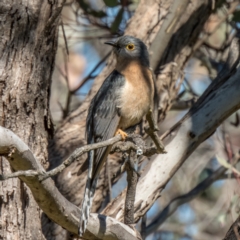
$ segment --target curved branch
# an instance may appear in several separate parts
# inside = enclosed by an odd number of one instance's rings
[[[19,176],[19,178],[27,184],[39,206],[49,218],[77,236],[78,230],[78,221],[80,214],[80,209],[63,197],[57,189],[52,179],[48,179],[41,181],[38,176],[25,176]],[[42,173],[46,172],[38,161],[37,161],[27,145],[16,135],[12,131],[0,126],[0,155],[4,156],[9,162],[12,168],[16,171],[25,171]],[[133,239],[137,240],[141,239],[139,233],[133,228],[127,226],[110,217],[96,214],[91,214],[86,232],[83,238],[90,239],[105,239],[118,240]],[[119,140],[116,136],[114,140]]]

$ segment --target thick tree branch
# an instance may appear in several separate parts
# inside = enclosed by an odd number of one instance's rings
[[[19,176],[20,179],[27,184],[40,208],[46,213],[49,218],[73,234],[77,235],[78,231],[78,221],[80,213],[80,209],[62,196],[55,186],[51,178],[42,181],[36,176],[26,176]],[[37,161],[27,145],[17,136],[11,131],[3,127],[0,127],[0,155],[4,156],[9,162],[12,168],[16,171],[32,171],[43,173],[46,172],[38,161]],[[119,222],[112,218],[96,214],[91,214],[86,234],[83,236],[87,239],[123,239],[121,240],[130,239],[134,239],[138,240],[141,239],[137,231]],[[116,136],[114,140],[119,140]]]

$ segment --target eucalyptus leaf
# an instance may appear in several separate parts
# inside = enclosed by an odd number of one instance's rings
[[[240,22],[240,11],[236,11],[233,13],[233,17],[232,20],[236,22]]]
[[[106,6],[109,7],[115,7],[119,5],[120,3],[119,4],[118,0],[103,0]]]
[[[124,10],[125,9],[121,8],[116,16],[116,17],[111,26],[111,29],[110,29],[112,33],[116,33],[117,32],[122,21]]]

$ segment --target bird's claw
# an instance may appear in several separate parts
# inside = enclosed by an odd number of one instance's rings
[[[127,138],[128,134],[120,129],[118,129],[116,133],[116,135],[120,134],[122,138],[122,140],[125,140]]]

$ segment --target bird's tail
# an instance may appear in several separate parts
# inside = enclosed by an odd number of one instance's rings
[[[109,146],[104,148],[99,149],[96,153],[97,156],[93,156],[95,155],[95,151],[94,150],[90,150],[88,159],[89,163],[88,176],[85,190],[84,197],[82,203],[82,212],[80,217],[79,234],[80,238],[84,233],[86,229],[91,209],[93,199],[95,191],[97,184],[98,177],[100,173],[100,171],[103,165],[107,158],[108,154],[111,150],[111,146]],[[98,164],[96,164],[97,161]]]
[[[86,229],[89,217],[92,204],[93,198],[95,191],[97,183],[97,178],[93,180],[92,178],[93,170],[94,151],[92,149],[90,152],[88,162],[89,160],[89,168],[86,186],[85,189],[84,197],[82,201],[82,208],[81,206],[82,212],[80,217],[79,232],[79,236],[82,237]]]

